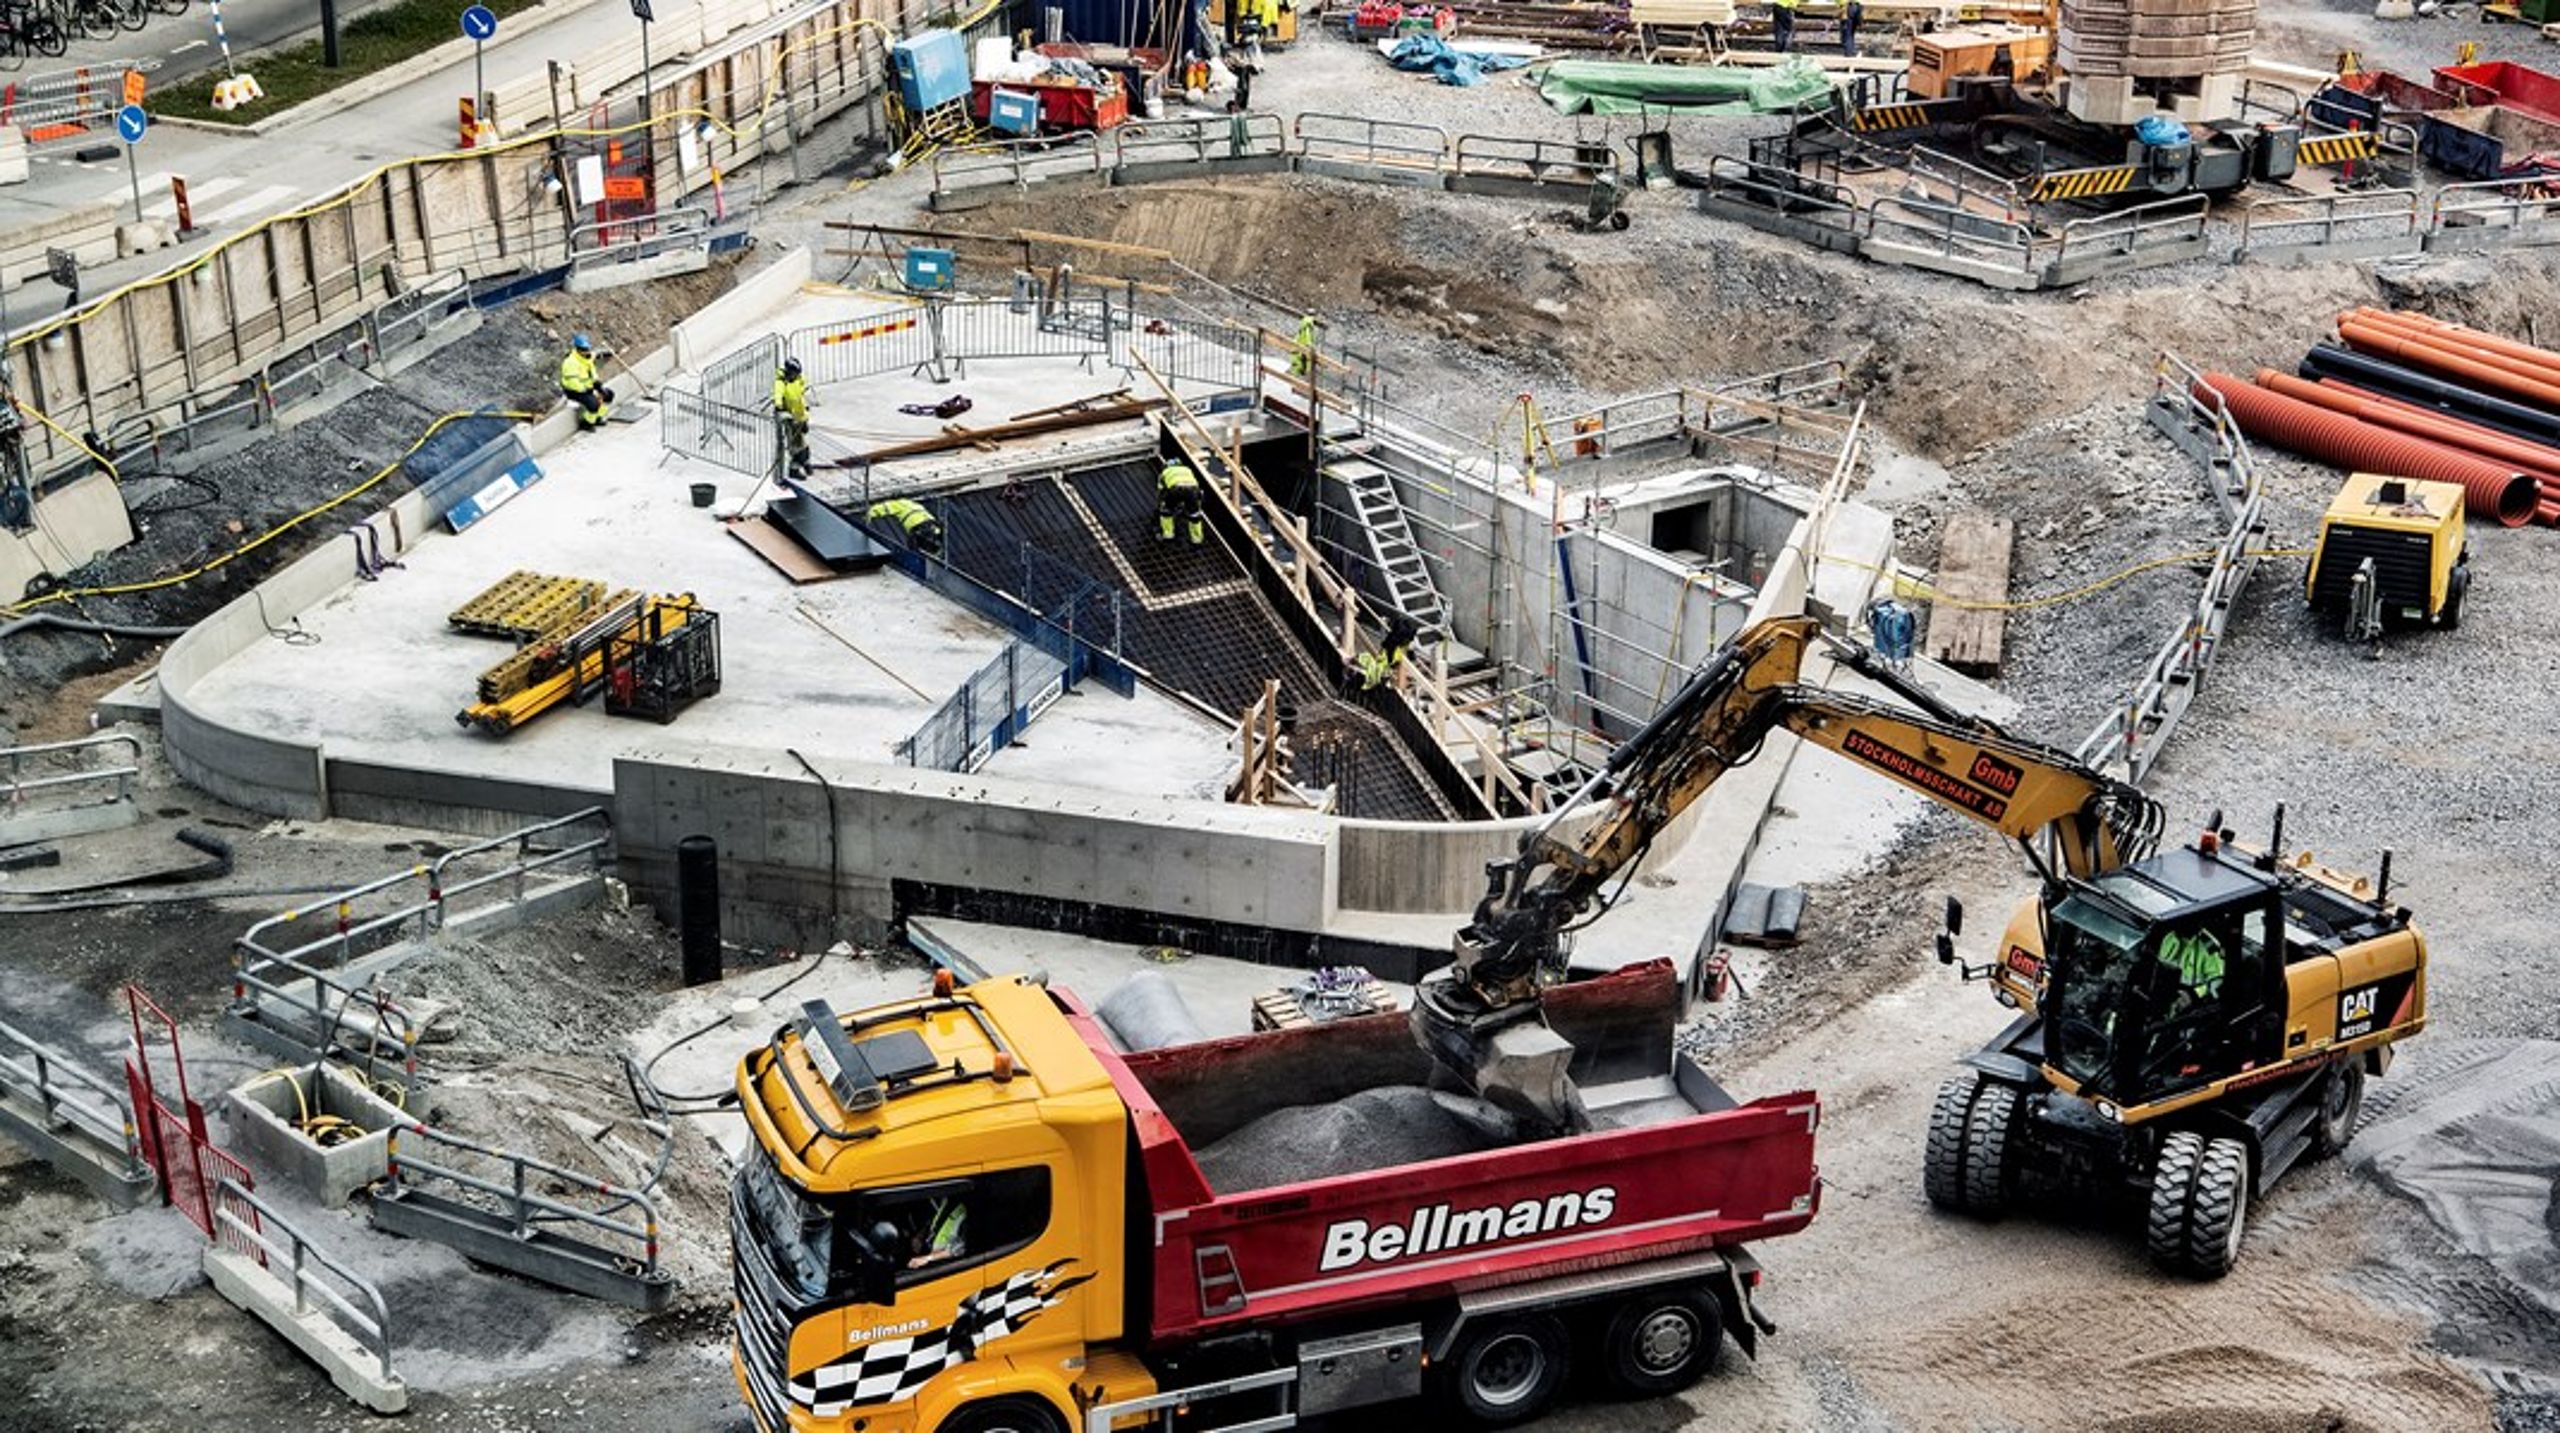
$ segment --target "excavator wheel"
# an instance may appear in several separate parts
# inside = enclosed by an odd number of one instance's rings
[[[2353,1136],[2361,1111],[2366,1073],[2361,1064],[2351,1060],[2333,1067],[2321,1092],[2322,1106],[2313,1123],[2309,1154],[2314,1159],[2329,1159],[2343,1151]]]
[[[1929,1122],[1924,1159],[1924,1191],[1931,1205],[1953,1214],[1969,1212],[1965,1172],[1967,1134],[1973,1107],[1985,1084],[1980,1075],[1969,1070],[1945,1080],[1939,1088]]]
[[[1977,1217],[1992,1219],[2007,1213],[2015,1183],[2015,1157],[2020,1137],[2020,1092],[2014,1085],[1985,1081],[1973,1104],[1966,1127],[1963,1154],[1963,1174],[1966,1206]]]
[[[2248,1149],[2239,1140],[2179,1132],[2166,1137],[2154,1172],[2145,1239],[2151,1260],[2163,1271],[2201,1280],[2219,1279],[2236,1263],[2244,1235],[2250,1179]]]

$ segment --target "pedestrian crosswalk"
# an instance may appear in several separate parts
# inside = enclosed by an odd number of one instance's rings
[[[285,209],[304,191],[298,186],[287,184],[254,185],[250,180],[234,176],[217,176],[189,182],[189,204],[193,225],[200,230],[226,224],[248,223]],[[144,217],[161,222],[173,222],[176,217],[176,201],[170,184],[171,172],[145,172],[141,177]],[[131,202],[133,187],[129,177],[90,197],[92,202]]]

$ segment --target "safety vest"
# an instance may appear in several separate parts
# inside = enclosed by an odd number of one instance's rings
[[[598,370],[594,359],[589,355],[572,350],[562,360],[559,371],[559,385],[567,393],[581,393],[594,389],[598,384]]]
[[[912,533],[922,524],[932,521],[932,513],[922,505],[908,499],[890,499],[875,504],[865,511],[870,519],[895,521],[904,532]]]
[[[952,1257],[961,1252],[966,1213],[965,1206],[957,1203],[937,1204],[927,1244],[928,1255],[937,1258]]]
[[[773,391],[773,400],[776,408],[793,419],[806,421],[807,413],[807,380],[805,373],[799,378],[784,378],[778,372]]]
[[[2160,952],[2161,960],[2176,969],[2185,988],[2201,997],[2210,999],[2218,995],[2224,974],[2224,958],[2220,943],[2207,933],[2183,934],[2172,933],[2163,937]]]
[[[1197,477],[1187,465],[1176,463],[1166,466],[1160,475],[1160,490],[1189,489],[1198,487]]]

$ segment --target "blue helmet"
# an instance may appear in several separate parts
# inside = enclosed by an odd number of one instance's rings
[[[593,342],[589,335],[581,332],[573,336],[572,346],[575,351],[582,353],[588,353],[593,351]]]

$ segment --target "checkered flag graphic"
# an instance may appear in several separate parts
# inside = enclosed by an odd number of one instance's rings
[[[867,1344],[790,1381],[791,1396],[820,1416],[833,1416],[853,1407],[903,1401],[944,1370],[974,1358],[982,1347],[1018,1330],[1041,1311],[1055,1305],[1065,1292],[1095,1277],[1090,1272],[1060,1281],[1059,1274],[1072,1261],[1062,1259],[1043,1268],[1021,1270],[997,1285],[970,1295],[960,1306],[952,1323],[942,1328]]]

